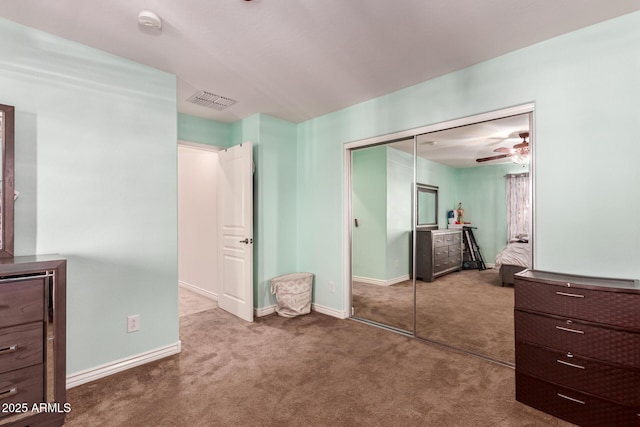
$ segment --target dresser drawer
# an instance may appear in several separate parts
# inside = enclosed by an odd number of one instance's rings
[[[442,246],[440,247],[434,248],[434,259],[440,259],[447,258],[449,255],[448,247],[446,246]]]
[[[433,234],[433,245],[434,247],[438,247],[447,246],[448,244],[446,241],[446,235],[442,234]]]
[[[621,427],[640,426],[640,419],[638,408],[620,405],[569,389],[516,372],[516,400],[573,423],[587,427],[594,426]]]
[[[640,368],[640,333],[636,333],[606,328],[554,316],[538,315],[515,310],[514,315],[516,340],[538,345],[565,352],[631,367]]]
[[[0,329],[0,373],[38,364],[43,363],[43,322],[34,322]]]
[[[459,254],[458,255],[450,257],[451,265],[452,267],[461,268],[462,262],[462,256],[463,255]]]
[[[561,385],[615,401],[621,404],[640,407],[640,369],[627,369],[568,354],[555,351],[532,345],[516,342],[516,368],[518,372],[538,377]]]
[[[0,301],[0,326],[9,326],[43,320],[44,312],[44,279],[30,279],[0,283],[0,293],[3,297]]]
[[[0,404],[13,403],[27,404],[31,406],[35,403],[44,401],[43,365],[41,364],[1,374],[0,375]],[[0,417],[10,415],[10,413],[0,413]]]
[[[448,247],[448,250],[449,256],[455,257],[453,256],[459,256],[462,254],[462,250],[460,245],[452,245]]]
[[[449,263],[449,259],[448,257],[446,258],[442,258],[434,260],[433,269],[433,274],[435,275],[446,270],[450,267]]]
[[[634,293],[610,290],[605,288],[601,290],[595,290],[531,282],[516,277],[515,284],[515,307],[519,308],[553,314],[570,318],[579,319],[619,326],[640,329],[640,293]]]
[[[461,256],[455,257],[450,257],[434,260],[433,273],[435,275],[442,272],[448,271],[459,268],[461,263]]]

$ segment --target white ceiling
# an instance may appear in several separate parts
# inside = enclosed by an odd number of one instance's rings
[[[403,88],[585,26],[638,10],[639,0],[454,0],[256,0],[252,1],[236,0],[1,0],[0,16],[36,28],[175,74],[178,79],[177,103],[179,112],[226,122],[235,121],[259,112],[297,123]],[[201,89],[239,101],[222,112],[186,103],[186,99]],[[136,16],[143,9],[152,10],[163,19],[162,32],[139,27]]]
[[[493,165],[503,163],[511,163],[513,159],[509,158],[498,159],[487,162],[479,163],[475,159],[493,156],[501,154],[493,150],[500,147],[511,148],[522,141],[518,134],[530,131],[529,113],[517,115],[484,122],[467,125],[419,135],[417,139],[417,156],[453,167],[471,167],[483,165]],[[402,141],[394,142],[389,146],[413,154],[413,138]],[[526,142],[534,142],[528,138]]]

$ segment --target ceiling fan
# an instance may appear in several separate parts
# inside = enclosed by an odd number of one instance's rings
[[[529,132],[523,132],[518,134],[521,139],[522,137],[522,142],[515,144],[512,148],[502,147],[496,148],[493,152],[502,153],[497,155],[476,159],[476,162],[483,162],[497,160],[505,158],[510,157],[516,156],[515,162],[518,163],[523,164],[528,162],[529,148],[529,144],[526,140],[529,136]]]

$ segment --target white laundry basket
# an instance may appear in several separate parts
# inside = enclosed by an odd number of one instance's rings
[[[276,311],[280,316],[287,317],[293,317],[311,312],[311,305],[313,273],[293,273],[276,277],[271,280],[271,293],[276,295],[277,303]]]

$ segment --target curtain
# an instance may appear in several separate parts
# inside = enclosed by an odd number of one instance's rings
[[[508,242],[520,235],[524,234],[529,235],[530,227],[529,221],[530,217],[529,212],[530,208],[529,203],[529,173],[523,173],[519,174],[512,174],[506,175],[507,221],[507,234]]]

